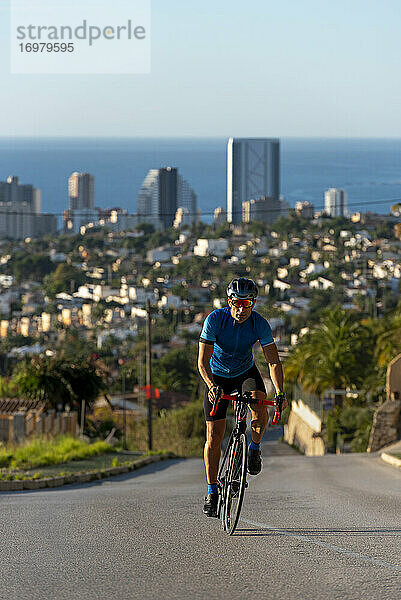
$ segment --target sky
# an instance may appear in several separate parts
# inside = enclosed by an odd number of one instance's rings
[[[9,28],[9,0],[0,0],[0,137],[16,136],[187,137],[268,136],[289,137],[401,137],[401,6],[399,0],[295,0],[218,0],[152,0],[152,26],[151,33],[152,65],[150,75],[10,75]],[[84,14],[85,0],[78,0]]]

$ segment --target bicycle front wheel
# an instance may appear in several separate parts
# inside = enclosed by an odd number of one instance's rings
[[[243,501],[246,484],[247,456],[247,442],[246,437],[242,432],[234,441],[231,451],[225,491],[224,514],[224,529],[229,535],[233,535],[238,522]]]

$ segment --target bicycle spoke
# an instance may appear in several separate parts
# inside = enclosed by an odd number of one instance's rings
[[[237,525],[242,505],[246,481],[246,471],[247,449],[246,438],[244,434],[240,434],[236,439],[233,445],[230,455],[229,467],[227,473],[228,478],[225,482],[225,486],[224,509],[223,513],[224,521],[224,528],[227,533],[232,535]]]

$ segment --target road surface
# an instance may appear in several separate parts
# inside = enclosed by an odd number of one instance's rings
[[[282,456],[277,443],[265,443],[264,471],[250,482],[237,535],[230,537],[222,532],[216,519],[206,518],[201,512],[204,491],[202,462],[198,459],[165,461],[133,473],[91,484],[54,489],[0,494],[0,599],[139,599],[143,600],[196,599],[314,599],[340,600],[365,599],[401,600],[401,473],[380,461],[377,456],[350,455],[307,458],[288,450]]]

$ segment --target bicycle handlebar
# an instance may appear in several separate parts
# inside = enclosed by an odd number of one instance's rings
[[[221,388],[218,388],[218,392],[217,397],[213,403],[213,407],[210,412],[210,416],[215,416],[218,406],[220,399],[243,402],[249,405],[254,404],[265,406],[275,406],[275,411],[272,420],[273,425],[277,424],[281,417],[282,407],[282,400],[277,398],[277,401],[262,399],[258,399],[250,397],[248,399],[245,395],[227,394],[222,394]]]
[[[253,399],[255,398],[247,399],[234,395],[223,394],[220,398],[221,399],[236,401],[240,400],[241,401],[246,403],[247,404],[255,404],[267,406],[276,406],[276,405],[275,401],[271,400],[263,399]]]

